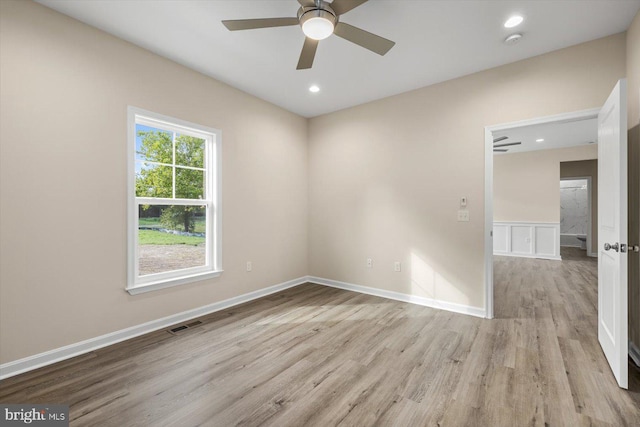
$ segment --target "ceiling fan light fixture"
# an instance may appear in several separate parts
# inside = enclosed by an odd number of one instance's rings
[[[317,9],[305,10],[305,8],[300,8],[299,19],[304,35],[314,40],[323,40],[333,34],[337,19],[335,15],[326,9]]]
[[[325,18],[321,17],[314,17],[305,21],[302,25],[302,29],[306,36],[315,40],[322,40],[328,37],[332,34],[334,30],[334,26],[332,22]]]

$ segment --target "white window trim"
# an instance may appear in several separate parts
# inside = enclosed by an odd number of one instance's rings
[[[127,132],[127,185],[128,203],[127,212],[128,262],[126,291],[133,295],[217,277],[223,272],[222,265],[222,213],[221,180],[221,131],[128,105],[127,114],[128,121]],[[207,245],[207,260],[211,265],[149,275],[142,280],[137,276],[138,202],[135,193],[135,174],[136,120],[161,129],[163,121],[171,132],[179,128],[181,134],[199,137],[204,133],[212,136],[209,143],[212,149],[207,151],[207,196],[211,217],[207,227],[207,235],[211,236]],[[178,205],[183,204],[193,204],[194,200],[153,198],[153,203]]]

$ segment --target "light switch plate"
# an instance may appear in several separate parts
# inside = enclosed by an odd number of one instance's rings
[[[468,222],[469,220],[469,211],[467,210],[459,210],[458,213],[457,220],[460,222]]]

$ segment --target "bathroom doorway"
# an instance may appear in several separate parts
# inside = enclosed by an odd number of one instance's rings
[[[562,178],[560,181],[560,245],[564,248],[570,247],[584,251],[584,256],[593,256],[593,249],[592,242],[593,238],[592,227],[592,186],[591,177],[582,177]]]

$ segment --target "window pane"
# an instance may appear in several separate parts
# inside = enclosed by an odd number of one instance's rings
[[[138,252],[138,263],[140,276],[202,266],[206,265],[206,206],[148,205],[139,207]]]
[[[176,185],[175,198],[200,199],[204,198],[204,171],[200,170],[187,169],[176,167]]]
[[[176,165],[204,168],[205,139],[203,139],[185,135],[176,135]]]
[[[139,124],[136,124],[136,160],[161,163],[173,164],[173,133]]]
[[[172,187],[173,177],[173,168],[169,166],[157,165],[139,162],[136,162],[136,197],[158,197],[171,198],[173,195]]]

